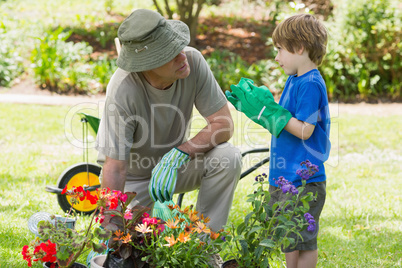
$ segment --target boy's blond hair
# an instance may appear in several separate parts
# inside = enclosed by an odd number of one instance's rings
[[[299,14],[288,18],[280,23],[273,32],[272,38],[274,47],[281,46],[290,52],[293,53],[303,48],[307,51],[310,59],[313,62],[318,66],[321,64],[326,53],[327,39],[327,30],[322,22],[321,22],[312,15],[308,14]]]

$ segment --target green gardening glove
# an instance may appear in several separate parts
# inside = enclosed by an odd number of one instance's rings
[[[242,112],[256,123],[267,129],[270,133],[276,137],[278,137],[292,116],[290,112],[275,102],[271,93],[267,87],[263,86],[259,87],[255,86],[253,81],[251,79],[241,78],[240,82],[236,85],[230,85],[232,92],[226,91],[225,93],[228,99],[234,106],[237,110]]]
[[[189,155],[183,152],[176,148],[174,148],[167,153],[166,153],[158,164],[153,168],[151,180],[149,186],[149,193],[153,201],[157,201],[158,200],[163,203],[163,202],[172,200],[173,195],[176,187],[177,175],[177,171],[182,165],[190,160]]]

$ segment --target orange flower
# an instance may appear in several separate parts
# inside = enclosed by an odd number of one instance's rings
[[[170,244],[164,244],[164,246],[168,246],[170,247],[177,243],[177,241],[174,237],[172,233],[171,237],[167,237],[163,238]]]
[[[179,236],[177,240],[183,243],[187,243],[186,242],[191,240],[190,235],[189,233],[183,233],[183,232],[179,234]]]
[[[121,239],[121,237],[125,234],[119,230],[118,230],[116,231],[115,231],[114,235],[117,236],[112,239],[116,241],[122,240]]]
[[[174,219],[169,219],[166,223],[167,227],[169,227],[171,229],[176,229],[180,227],[176,225],[179,223],[179,220],[175,220],[174,222]]]
[[[211,231],[210,236],[212,240],[216,240],[220,235],[219,233],[214,233],[216,232]]]
[[[186,207],[182,212],[184,214],[188,214],[189,208],[190,207]]]
[[[122,237],[122,243],[129,243],[131,240],[131,235],[129,234],[125,235],[127,236]]]
[[[193,226],[186,223],[184,229],[185,233],[188,234],[192,233],[192,232],[194,228],[192,227]]]
[[[204,216],[205,215],[201,214],[201,220],[205,223],[206,223],[210,222],[210,218],[208,217],[204,218]]]
[[[189,214],[188,213],[191,222],[195,222],[199,220],[199,217],[197,216],[198,212],[194,211],[190,211]]]
[[[205,224],[201,222],[197,222],[196,224],[195,231],[199,232],[197,233],[202,233],[202,232],[206,233],[210,233],[210,228],[209,230]]]
[[[181,223],[185,221],[185,219],[184,218],[180,218],[176,215],[177,216],[173,217]]]

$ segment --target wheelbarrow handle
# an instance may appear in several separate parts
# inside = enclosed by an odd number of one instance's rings
[[[241,154],[242,156],[243,157],[248,154],[252,153],[256,153],[269,152],[270,149],[268,148],[256,148],[258,149],[254,149],[248,150],[246,151]]]
[[[247,170],[242,173],[241,172],[240,180],[249,174],[263,165],[268,162],[269,162],[270,158],[269,156],[268,156]],[[269,148],[256,148],[258,149],[253,149],[245,151],[242,154],[241,152],[242,157],[246,156],[248,154],[254,153],[258,153],[269,152]],[[184,195],[184,193],[180,193],[177,200],[177,204],[180,208],[182,205]]]
[[[58,194],[61,194],[63,190],[64,189],[59,188],[55,186],[46,186],[45,189],[47,192]],[[102,185],[99,184],[97,185],[89,186],[89,187],[87,186],[83,186],[84,190],[93,191],[97,189]]]

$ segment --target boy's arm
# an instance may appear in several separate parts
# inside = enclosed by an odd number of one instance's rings
[[[299,138],[303,140],[306,140],[310,138],[315,128],[315,125],[310,124],[292,117],[288,122],[284,128],[286,131]]]

